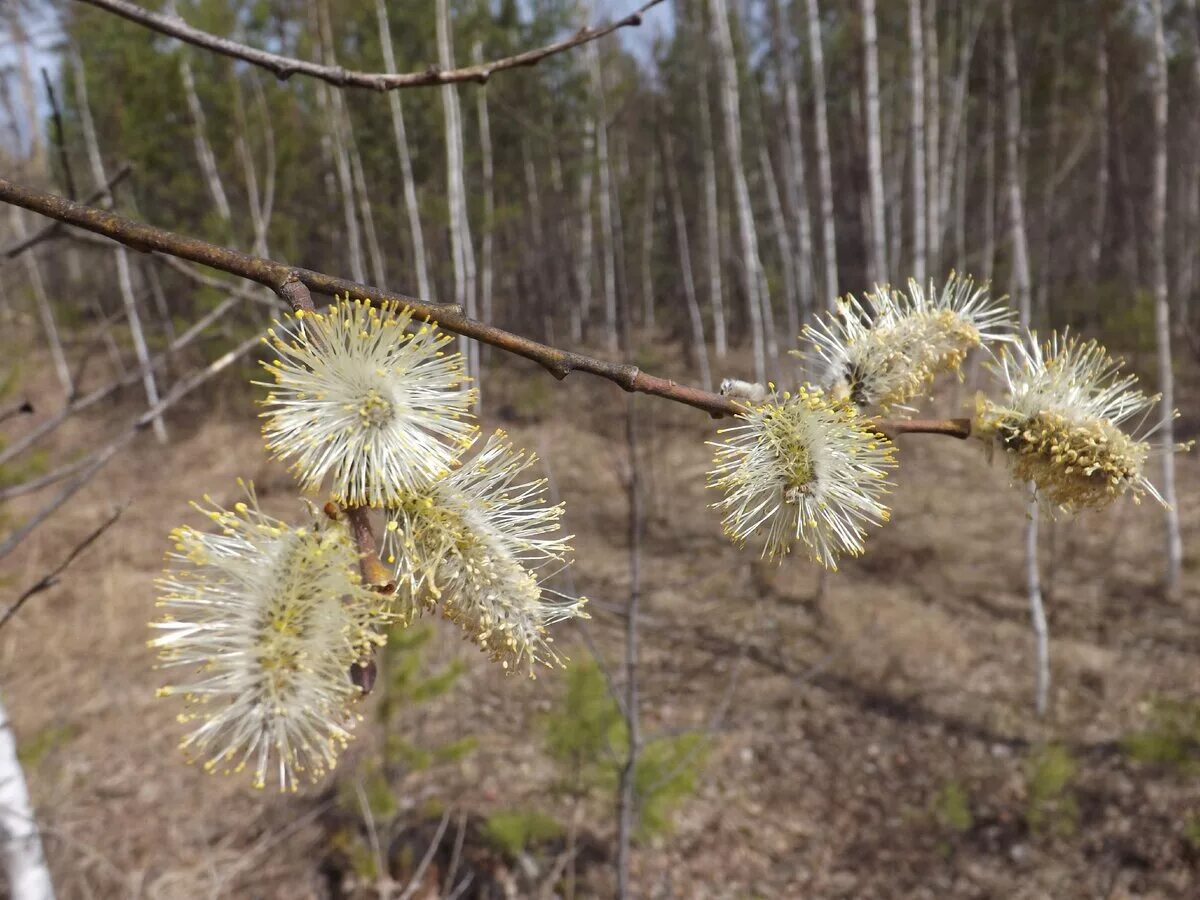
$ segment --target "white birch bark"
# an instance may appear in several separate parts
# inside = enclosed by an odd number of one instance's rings
[[[926,189],[925,149],[926,137],[925,88],[925,72],[921,0],[908,0],[909,76],[911,109],[910,124],[912,241],[913,253],[913,277],[924,284],[927,269],[926,252]]]
[[[1002,11],[1005,84],[1005,128],[1006,184],[1009,201],[1010,231],[1013,250],[1013,291],[1023,328],[1030,328],[1031,321],[1030,273],[1019,162],[1020,120],[1020,91],[1012,13],[1012,0],[1003,0]],[[1048,634],[1040,581],[1038,554],[1039,513],[1033,483],[1029,487],[1025,541],[1025,567],[1027,596],[1035,639],[1036,657],[1035,710],[1039,717],[1046,713],[1050,681]]]
[[[1167,546],[1166,587],[1169,595],[1177,595],[1181,587],[1183,551],[1177,507],[1174,448],[1174,377],[1172,365],[1170,317],[1166,252],[1167,178],[1168,170],[1168,76],[1162,0],[1152,0],[1155,59],[1153,74],[1154,163],[1151,220],[1155,306],[1155,324],[1158,362],[1161,417],[1159,431],[1162,448],[1163,469],[1161,491],[1167,506],[1165,511]]]
[[[706,68],[702,68],[699,80],[699,95],[706,234],[705,247],[708,266],[707,276],[709,301],[713,321],[714,349],[718,360],[724,359],[727,354],[727,334],[722,266],[721,230],[717,178],[715,159],[715,140],[712,127]]]
[[[445,122],[447,157],[447,181],[456,302],[460,304],[468,316],[475,316],[476,296],[474,252],[470,233],[465,186],[465,168],[461,113],[456,84],[444,84],[441,89]],[[439,64],[445,71],[454,67],[454,61],[448,0],[437,0],[437,37]],[[476,379],[477,409],[481,395],[479,391],[478,343],[460,337],[459,345],[470,375]]]
[[[54,890],[45,859],[39,830],[18,756],[15,736],[5,708],[0,702],[0,851],[12,900],[54,900]]]
[[[692,352],[700,373],[701,383],[705,390],[712,391],[713,385],[704,325],[694,279],[687,229],[687,223],[681,196],[669,132],[664,131],[664,174],[676,238],[685,298],[692,335]]]
[[[652,156],[647,167],[644,191],[642,200],[644,213],[642,234],[641,257],[641,289],[643,305],[643,326],[650,329],[655,328],[655,306],[652,263],[654,234],[654,215],[656,192],[657,156]]]
[[[800,304],[798,295],[796,269],[803,263],[794,256],[792,246],[769,151],[764,143],[759,146],[759,164],[763,175],[765,192],[772,221],[772,227],[780,256],[783,276],[785,300],[785,314],[789,334],[793,339],[800,334]]]
[[[407,139],[400,91],[388,91],[389,103],[397,152],[400,163],[406,208],[412,245],[412,253],[420,298],[431,300],[435,299],[427,267],[426,254],[410,151]],[[376,11],[378,20],[381,45],[385,67],[388,72],[396,72],[396,66],[385,0],[376,0]]]
[[[791,40],[791,29],[787,27],[783,14],[781,0],[771,0],[774,29],[772,44],[777,57],[784,102],[786,158],[782,166],[785,189],[795,220],[797,257],[791,254],[792,239],[787,236],[788,256],[784,261],[785,297],[790,334],[793,338],[798,334],[799,308],[807,313],[814,308],[812,263],[813,247],[811,219],[808,196],[804,147],[799,98],[798,77]],[[767,193],[778,241],[779,222],[775,212],[782,214],[782,203],[771,166],[762,169]],[[769,152],[764,144],[760,146],[769,162]],[[760,153],[760,165],[765,157]]]
[[[839,294],[839,283],[837,262],[836,233],[827,110],[827,97],[822,36],[818,0],[807,0],[808,31],[814,95],[814,110],[822,232],[825,301],[825,305],[832,305]]]
[[[484,218],[481,242],[481,272],[479,289],[480,315],[483,321],[491,323],[493,316],[493,250],[495,219],[494,164],[486,83],[476,89],[477,113],[482,159]],[[473,47],[473,63],[478,64],[484,62],[481,43],[476,41]]]
[[[940,189],[941,165],[941,130],[940,49],[937,27],[937,0],[922,0],[924,38],[923,45],[925,64],[925,120],[924,131],[926,143],[926,212],[928,235],[926,246],[926,263],[928,272],[937,273],[941,267],[943,229],[942,225]]]
[[[867,137],[870,210],[869,239],[868,243],[870,252],[869,276],[872,281],[882,284],[888,281],[888,262],[887,257],[882,150],[880,122],[879,73],[875,0],[861,0],[865,57],[866,103],[865,113]]]
[[[619,334],[617,318],[616,250],[614,234],[613,182],[609,148],[607,109],[601,64],[597,44],[593,42],[586,47],[591,77],[591,84],[597,112],[596,135],[596,150],[599,175],[599,196],[602,249],[602,264],[606,334],[606,344],[610,352],[614,353],[618,350]]]
[[[570,324],[572,338],[577,341],[582,340],[591,313],[593,284],[592,277],[594,266],[593,189],[595,164],[595,119],[589,114],[584,120],[581,152],[582,166],[579,189],[580,193],[579,236],[575,264],[575,277],[578,293],[577,307]]]
[[[219,217],[224,223],[230,223],[232,216],[230,206],[217,168],[215,156],[208,138],[206,117],[198,95],[189,56],[189,51],[186,47],[179,50],[179,66],[187,105],[193,128],[193,144],[200,170]],[[176,15],[175,0],[169,0],[164,9],[167,15]]]
[[[739,269],[746,298],[749,328],[751,336],[756,380],[763,383],[766,379],[766,357],[760,275],[761,271],[757,245],[757,240],[742,151],[740,103],[738,95],[737,70],[726,0],[711,0],[713,40],[716,49],[721,88],[721,100],[740,242],[741,262]]]
[[[1091,281],[1098,280],[1105,230],[1109,189],[1109,115],[1107,30],[1101,29],[1096,40],[1096,76],[1095,117],[1098,131],[1093,211],[1089,237],[1088,262]]]
[[[114,248],[119,288],[122,298],[138,365],[144,370],[143,385],[149,407],[158,406],[159,393],[153,369],[149,364],[150,357],[134,292],[128,251],[122,244]],[[92,177],[98,189],[104,189],[108,183],[91,114],[83,65],[77,51],[72,47],[71,55],[79,117]],[[168,436],[163,418],[160,414],[151,421],[154,433],[159,443],[166,443]],[[109,193],[106,200],[111,206],[113,199]]]
[[[981,29],[988,0],[982,1],[962,12],[964,33],[961,37],[957,67],[952,84],[945,141],[940,151],[940,159],[945,161],[938,173],[938,220],[944,224],[948,219],[952,193],[955,195],[956,267],[964,266],[964,238],[959,236],[958,210],[965,203],[953,189],[955,183],[966,185],[964,170],[970,157],[961,144],[961,135],[967,115],[967,98],[970,72],[974,49]]]

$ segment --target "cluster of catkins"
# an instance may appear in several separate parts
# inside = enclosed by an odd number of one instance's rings
[[[213,521],[215,532],[183,526],[172,532],[171,565],[159,581],[162,618],[152,625],[161,666],[187,675],[159,692],[183,696],[187,702],[179,720],[192,725],[181,746],[210,771],[235,772],[250,768],[258,788],[275,781],[281,790],[296,790],[302,778],[317,779],[332,767],[350,737],[360,690],[351,678],[352,668],[365,666],[390,627],[425,609],[439,611],[506,669],[560,663],[547,627],[569,617],[586,617],[583,599],[562,598],[541,585],[538,571],[569,553],[568,537],[558,535],[563,507],[545,503],[545,480],[527,477],[535,456],[516,449],[501,431],[482,440],[470,412],[474,402],[459,355],[445,352],[452,336],[390,304],[342,301],[321,312],[298,312],[275,327],[265,341],[274,351],[262,416],[268,451],[291,465],[303,489],[327,491],[329,515],[311,509],[301,525],[289,524],[261,512],[252,486],[240,482],[246,499],[226,509],[207,498],[195,507]],[[395,575],[385,591],[363,581],[360,556],[339,507],[368,507],[387,519],[381,553]]]
[[[879,427],[878,413],[907,415],[940,373],[959,372],[969,350],[983,348],[1005,391],[1001,401],[979,397],[971,431],[989,448],[1005,451],[1014,484],[1033,483],[1044,507],[1069,513],[1106,506],[1123,494],[1162,498],[1144,473],[1155,428],[1143,427],[1158,398],[1135,389],[1136,376],[1120,374],[1122,365],[1095,342],[1055,335],[1041,344],[1034,333],[1016,334],[1014,312],[968,278],[951,275],[940,292],[910,279],[907,293],[880,287],[860,301],[849,295],[802,335],[810,351],[792,353],[815,364],[814,381],[793,392],[727,379],[721,391],[745,408],[734,425],[720,430],[708,485],[724,493],[713,506],[724,513],[725,533],[739,546],[756,533],[765,535],[762,556],[781,559],[799,543],[817,563],[835,571],[840,554],[861,555],[867,527],[885,524],[891,514],[884,502],[896,462],[894,446]]]

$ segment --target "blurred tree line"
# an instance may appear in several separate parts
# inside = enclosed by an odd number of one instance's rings
[[[544,339],[605,344],[620,315],[668,331],[694,353],[701,336],[718,351],[747,339],[760,310],[769,351],[787,350],[798,323],[842,292],[920,274],[940,279],[952,266],[1008,287],[1012,260],[1004,152],[1006,117],[1001,7],[1011,4],[1020,90],[1019,154],[1033,283],[1033,322],[1104,329],[1128,350],[1150,341],[1153,34],[1146,0],[943,0],[686,2],[650,9],[644,28],[457,89],[467,216],[466,250],[480,274],[469,287],[475,308],[498,323]],[[60,26],[43,39],[59,62],[49,70],[65,122],[66,155],[77,182],[88,169],[69,57],[79,54],[101,151],[110,170],[128,160],[136,173],[118,194],[117,205],[158,224],[300,264],[418,294],[413,210],[420,226],[430,291],[439,301],[456,298],[445,107],[443,90],[343,91],[304,76],[281,82],[263,70],[168,39],[83,3],[57,4]],[[175,9],[190,25],[279,53],[369,71],[387,70],[377,0],[180,0]],[[1167,252],[1176,334],[1194,324],[1200,215],[1200,19],[1195,0],[1168,0],[1164,6],[1170,92]],[[594,12],[570,0],[452,0],[452,53],[459,66],[537,46],[593,20]],[[417,72],[437,62],[435,3],[388,4],[389,33],[398,69]],[[870,15],[877,35],[882,216],[873,206],[864,24]],[[45,102],[35,103],[36,141],[12,140],[9,154],[40,160],[54,185],[66,184]],[[408,209],[392,97],[400,100],[416,205]],[[37,3],[14,7],[7,20],[15,38],[46,11]],[[32,121],[11,78],[6,107],[16,133]],[[169,272],[171,314],[188,317],[190,288]],[[727,48],[736,70],[735,123],[722,95]],[[746,183],[754,246],[740,233],[739,177]],[[886,272],[871,265],[871,234],[881,217]],[[723,47],[713,16],[727,12],[732,45]],[[42,87],[27,59],[17,76]],[[732,158],[730,134],[743,145]]]

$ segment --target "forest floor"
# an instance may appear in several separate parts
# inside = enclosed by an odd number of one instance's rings
[[[643,557],[642,705],[649,735],[704,729],[713,737],[695,794],[676,807],[672,829],[637,848],[633,871],[637,897],[940,898],[1195,897],[1200,889],[1200,717],[1179,740],[1192,765],[1151,764],[1132,759],[1124,740],[1161,722],[1159,698],[1195,704],[1200,669],[1200,457],[1180,458],[1179,489],[1188,563],[1184,595],[1171,601],[1162,594],[1163,517],[1156,505],[1122,502],[1109,511],[1044,526],[1041,544],[1054,678],[1048,717],[1033,714],[1033,643],[1023,585],[1024,504],[998,460],[989,466],[978,444],[917,435],[903,438],[893,521],[821,588],[817,569],[800,556],[769,565],[727,543],[703,485],[714,424],[701,412],[642,397],[647,523]],[[10,558],[1,574],[8,595],[33,581],[120,502],[131,501],[119,522],[77,561],[54,589],[35,598],[0,634],[0,689],[16,730],[61,897],[325,897],[339,866],[331,824],[375,743],[373,697],[364,702],[362,733],[331,780],[294,796],[256,792],[245,778],[212,778],[181,760],[175,702],[154,697],[161,678],[146,641],[169,528],[201,521],[186,502],[205,493],[232,504],[238,475],[253,479],[268,511],[299,512],[289,475],[262,454],[251,394],[232,381],[170,415],[171,444],[160,448],[148,433]],[[612,669],[620,659],[628,585],[623,392],[581,374],[560,385],[521,362],[504,360],[486,382],[484,428],[504,427],[543,458],[575,536],[574,589],[592,599],[585,630]],[[572,807],[549,788],[557,778],[539,736],[541,718],[562,696],[563,676],[546,670],[536,681],[508,676],[440,624],[428,655],[434,663],[462,659],[466,672],[450,692],[399,717],[403,733],[432,743],[473,736],[477,748],[455,762],[407,773],[397,782],[399,821],[429,829],[431,808],[475,818],[503,809],[536,809],[566,822]],[[596,795],[578,810],[592,865],[579,874],[577,897],[611,895],[612,799]],[[123,402],[61,428],[50,451],[57,462],[90,445],[137,410],[132,392]],[[45,497],[15,499],[2,511],[9,524],[29,515]],[[574,625],[565,625],[558,644],[576,658],[589,654]],[[971,395],[951,385],[935,404],[945,412]],[[56,407],[51,391],[29,384],[42,410]],[[1200,395],[1194,383],[1180,392],[1182,409]],[[553,859],[514,864],[545,873]],[[1196,433],[1195,407],[1181,425]]]

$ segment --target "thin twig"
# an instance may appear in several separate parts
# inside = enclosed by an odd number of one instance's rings
[[[400,895],[398,900],[410,900],[416,893],[426,870],[434,857],[444,835],[450,819],[450,814],[448,810],[443,815],[436,833],[425,854],[412,876],[404,891]]]
[[[71,550],[57,566],[24,591],[17,599],[0,617],[0,630],[8,623],[30,598],[51,588],[57,583],[59,575],[85,550],[119,519],[127,505],[122,505],[117,507],[109,517]]]
[[[230,40],[190,26],[180,17],[153,12],[126,0],[81,0],[88,4],[120,16],[146,28],[208,50],[267,69],[282,81],[295,74],[310,76],[340,87],[364,88],[381,91],[468,82],[485,83],[494,72],[535,65],[545,59],[594,41],[622,28],[640,26],[644,13],[663,0],[649,0],[638,9],[613,23],[602,27],[583,26],[570,37],[505,58],[443,71],[432,65],[421,71],[408,73],[368,73],[287,57]]]
[[[260,344],[260,337],[255,336],[246,340],[202,370],[175,384],[170,391],[155,404],[137,417],[130,425],[127,430],[90,457],[91,464],[72,479],[59,495],[46,507],[41,510],[28,522],[11,534],[0,547],[0,559],[6,557],[38,527],[92,479],[108,461],[127,445],[156,418],[192,391]]]
[[[688,405],[716,416],[738,415],[740,407],[726,397],[646,373],[634,365],[611,362],[552,347],[465,316],[457,306],[429,303],[374,287],[244,253],[162,229],[0,178],[0,200],[114,239],[139,250],[154,251],[182,258],[257,282],[279,292],[288,283],[299,282],[311,290],[326,295],[345,294],[352,298],[397,302],[408,307],[416,316],[436,321],[444,329],[536,362],[560,380],[576,370],[612,381],[627,391],[645,393]],[[891,437],[912,432],[938,434],[962,439],[970,436],[970,419],[939,420],[882,420],[876,426]]]

